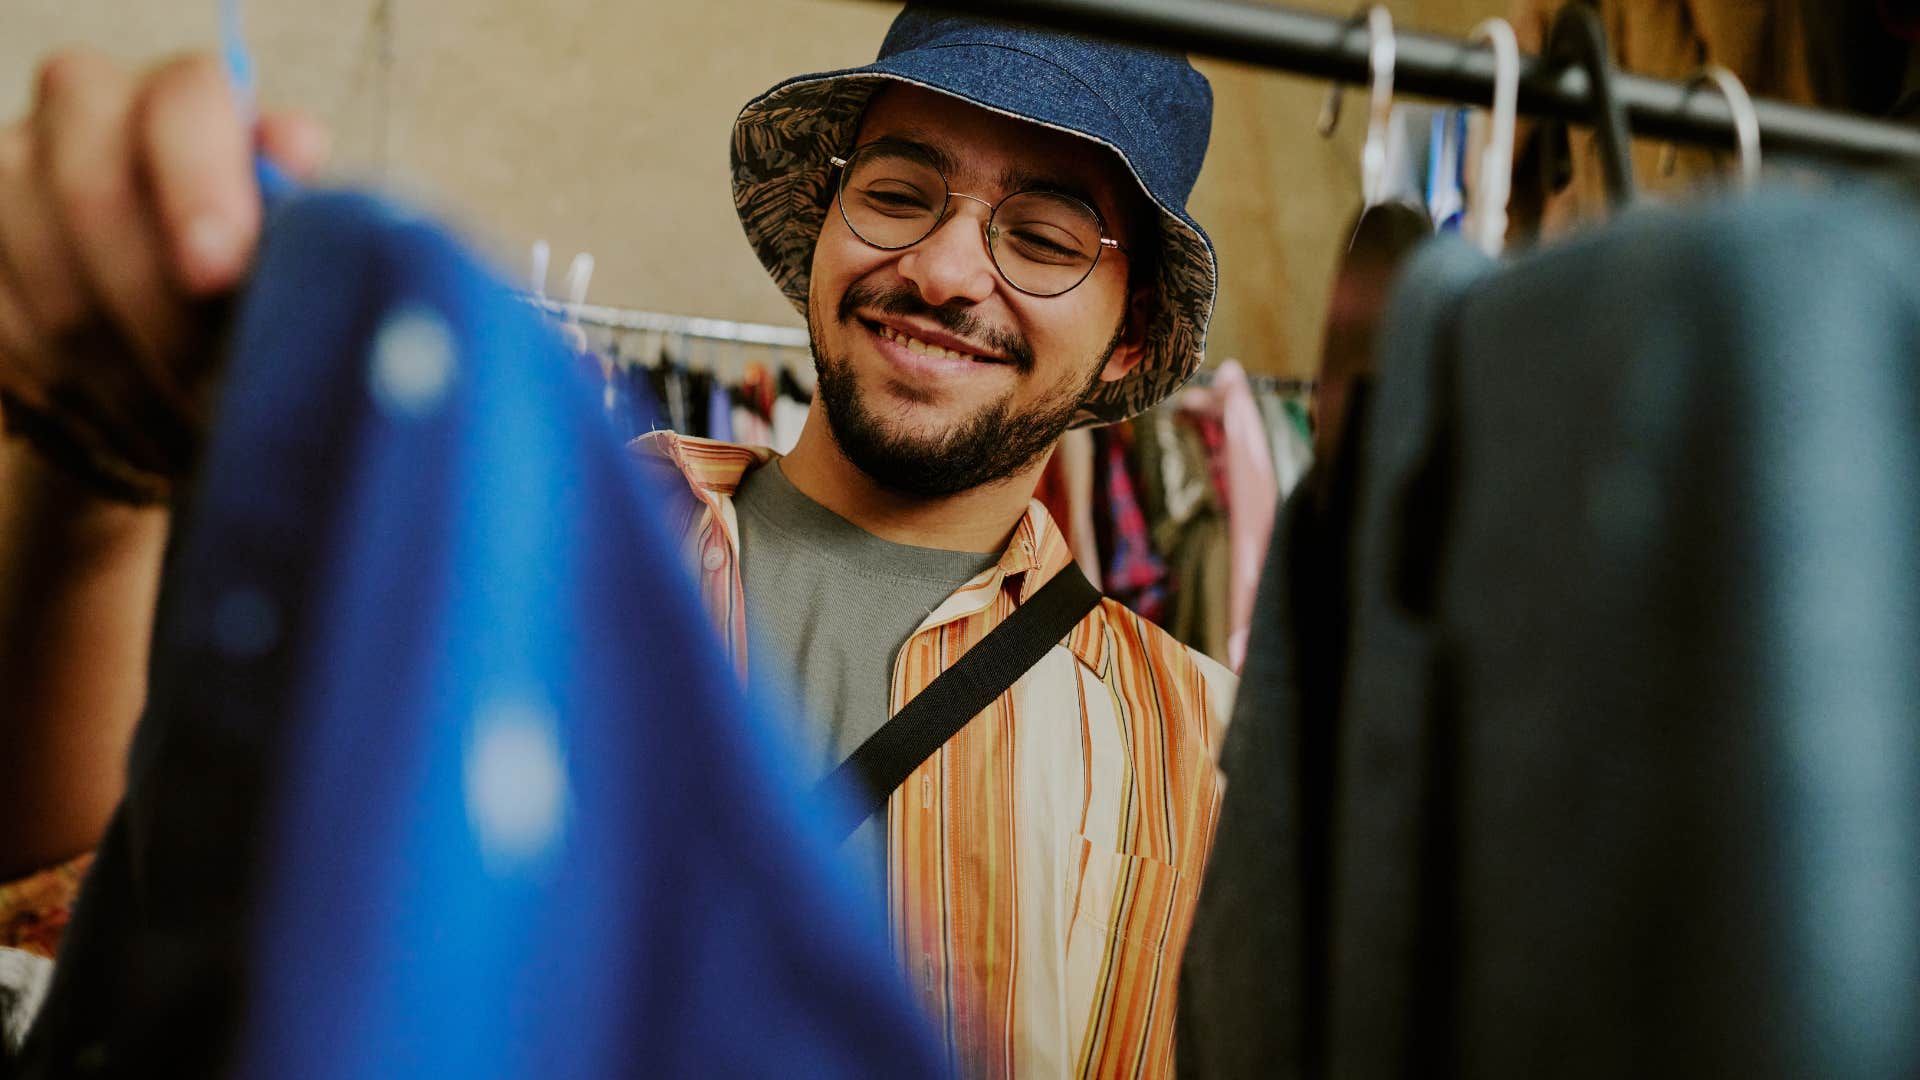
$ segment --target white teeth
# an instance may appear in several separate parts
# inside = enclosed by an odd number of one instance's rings
[[[886,326],[881,326],[880,331],[884,338],[902,345],[915,354],[954,360],[973,360],[977,358],[972,355],[930,344]]]

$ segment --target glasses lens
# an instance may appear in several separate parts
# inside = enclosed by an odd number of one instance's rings
[[[909,151],[878,145],[861,149],[850,160],[842,178],[841,203],[847,223],[862,240],[882,248],[902,248],[918,242],[934,230],[947,200],[947,189],[942,173]]]
[[[1089,275],[1100,253],[1101,223],[1091,208],[1074,198],[1043,192],[1025,192],[1008,198],[996,212],[990,234],[993,257],[1008,281],[1024,291],[1044,296],[1058,295],[1075,287]]]

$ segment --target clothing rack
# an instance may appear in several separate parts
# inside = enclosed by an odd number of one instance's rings
[[[807,331],[794,328],[671,314],[616,307],[569,303],[529,296],[529,302],[551,314],[601,328],[653,332],[699,339],[786,348],[811,349]],[[1312,393],[1318,384],[1312,379],[1249,373],[1247,378],[1252,388],[1285,394]],[[1212,369],[1197,371],[1189,381],[1192,385],[1205,386],[1212,382]]]
[[[1250,386],[1256,390],[1270,391],[1282,394],[1311,394],[1317,390],[1318,385],[1316,380],[1311,379],[1250,373],[1247,377]]]
[[[606,306],[568,303],[530,296],[528,301],[551,314],[584,324],[610,329],[663,333],[667,335],[713,341],[760,345],[780,348],[811,349],[808,332],[798,328],[661,313]]]
[[[1269,391],[1285,395],[1312,393],[1318,389],[1316,380],[1305,378],[1255,373],[1246,373],[1246,379],[1251,388],[1260,391]],[[1197,372],[1184,385],[1207,387],[1214,382],[1214,369],[1208,368]]]
[[[1369,77],[1366,27],[1348,17],[1232,0],[948,0],[919,6],[942,7],[963,14],[1028,23],[1248,63],[1302,75],[1364,85]],[[1881,164],[1920,168],[1920,130],[1862,117],[1755,98],[1763,148],[1769,155],[1813,157],[1856,165]],[[1721,95],[1679,83],[1614,71],[1613,95],[1625,109],[1633,135],[1724,148],[1736,146],[1735,114]],[[1457,38],[1395,30],[1394,93],[1480,106],[1491,104],[1496,71],[1492,50]],[[1588,76],[1577,64],[1559,69],[1531,56],[1523,57],[1518,103],[1520,114],[1587,124],[1594,116]]]

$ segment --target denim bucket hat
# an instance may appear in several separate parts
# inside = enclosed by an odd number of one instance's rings
[[[1199,367],[1216,290],[1217,266],[1211,242],[1185,210],[1209,141],[1212,111],[1211,87],[1183,56],[908,7],[894,22],[873,65],[788,79],[746,105],[734,126],[731,154],[734,199],[744,230],[762,263],[794,306],[806,314],[812,253],[828,212],[835,178],[829,158],[849,152],[870,96],[889,83],[911,84],[1094,141],[1117,154],[1156,209],[1160,227],[1156,300],[1142,364],[1122,380],[1101,384],[1073,422],[1076,427],[1115,422],[1140,413],[1164,399]]]

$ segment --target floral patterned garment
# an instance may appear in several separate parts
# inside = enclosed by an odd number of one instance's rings
[[[17,881],[0,883],[0,946],[19,949],[48,958],[54,956],[66,927],[83,878],[93,859],[90,853]]]

